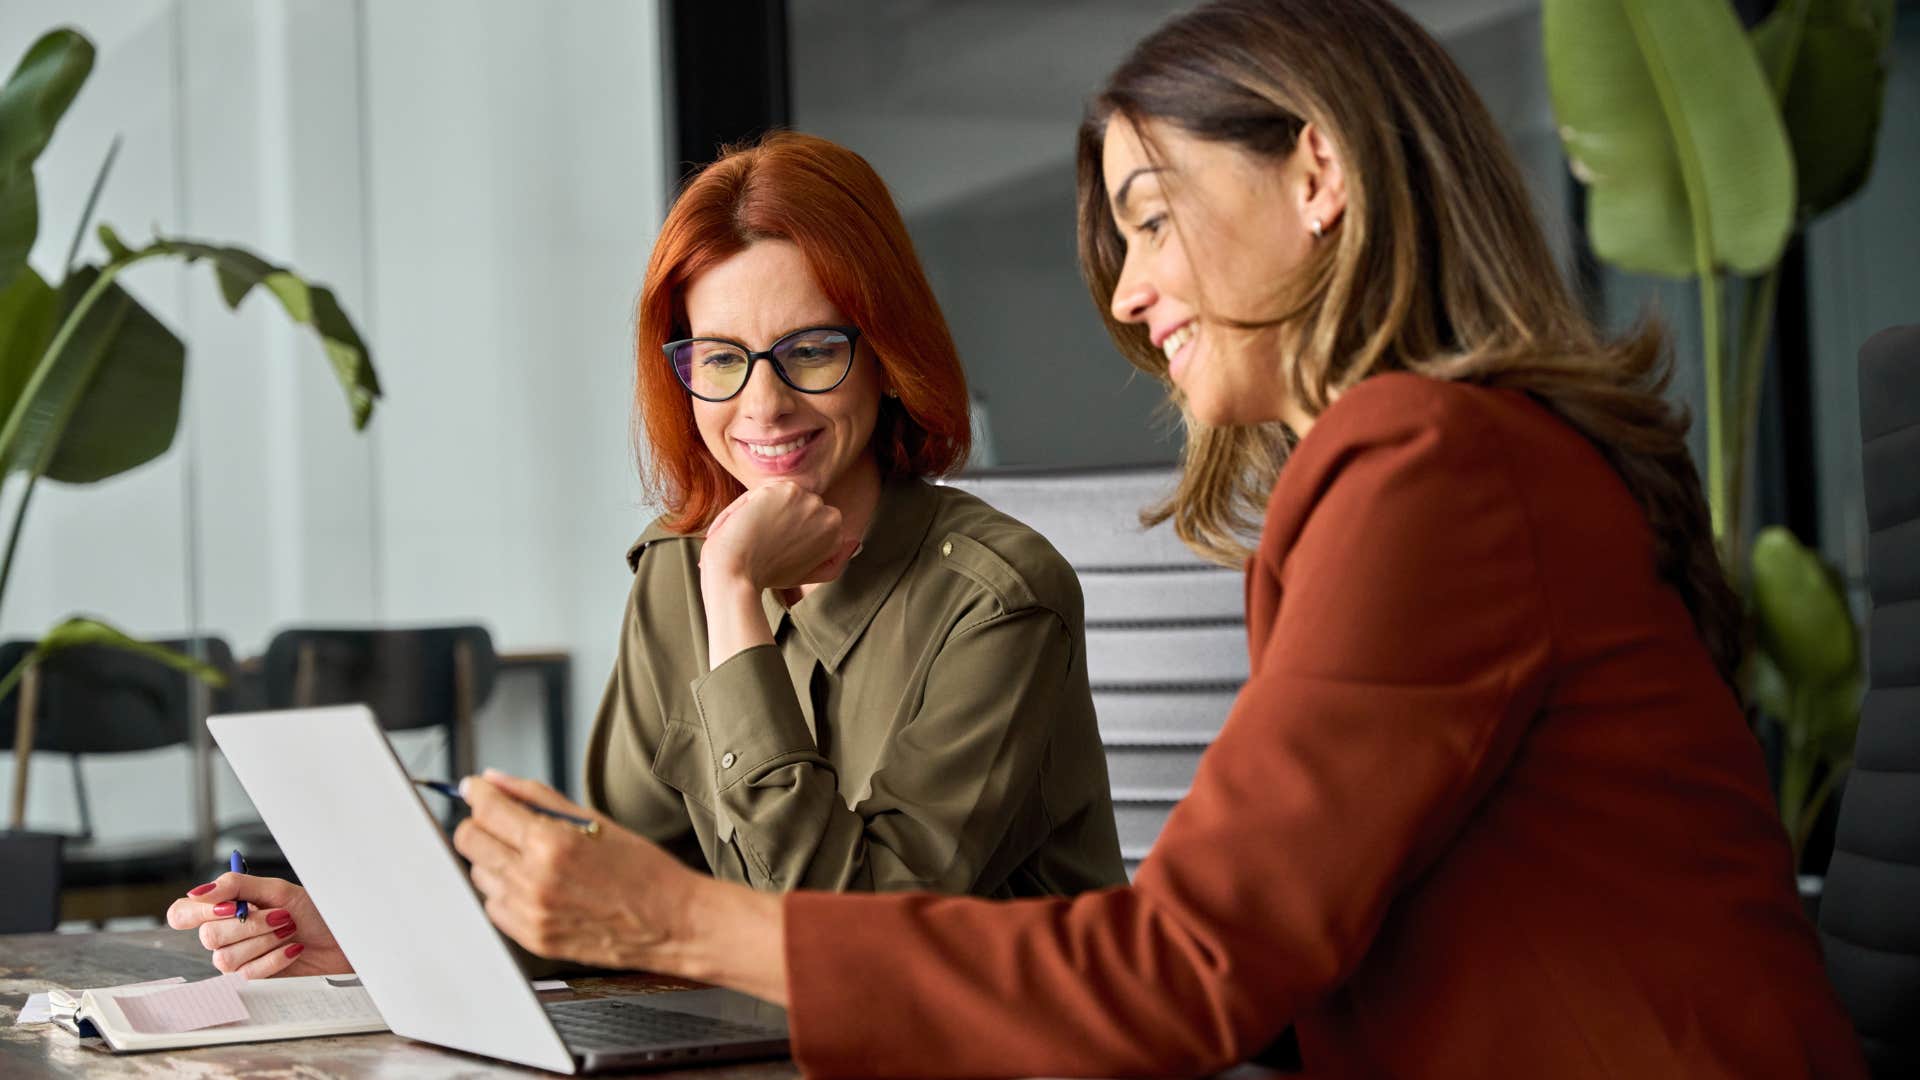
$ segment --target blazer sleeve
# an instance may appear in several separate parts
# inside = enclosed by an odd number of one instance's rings
[[[1544,597],[1525,511],[1492,435],[1475,425],[1359,411],[1342,418],[1344,430],[1315,431],[1289,468],[1288,509],[1271,508],[1261,557],[1284,596],[1270,626],[1250,626],[1254,672],[1132,886],[1060,899],[999,903],[920,896],[847,897],[794,893],[783,906],[795,1056],[810,1075],[1198,1075],[1243,1061],[1355,970],[1395,896],[1436,857],[1498,775],[1542,696],[1550,645]]]

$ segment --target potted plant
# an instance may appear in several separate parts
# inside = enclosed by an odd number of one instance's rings
[[[15,496],[0,563],[0,605],[14,568],[14,559],[35,489],[44,480],[73,484],[93,484],[150,462],[170,448],[178,423],[186,356],[185,344],[121,286],[119,277],[140,263],[161,259],[211,262],[226,305],[236,307],[257,288],[275,299],[289,318],[315,332],[345,394],[355,428],[366,425],[381,390],[365,344],[331,292],[240,248],[157,235],[142,247],[129,246],[105,223],[96,231],[107,257],[96,266],[79,262],[81,244],[119,144],[109,150],[75,230],[58,282],[50,282],[27,261],[41,226],[34,165],[93,68],[95,49],[82,33],[64,28],[46,33],[27,50],[0,91],[0,486]],[[47,629],[30,656],[0,676],[0,701],[6,701],[34,664],[55,651],[79,645],[100,645],[137,651],[210,680],[219,675],[195,660],[136,640],[96,617],[76,616]],[[37,853],[58,849],[36,842]]]
[[[1544,0],[1543,29],[1551,98],[1573,174],[1588,187],[1588,231],[1596,257],[1626,271],[1693,280],[1699,293],[1705,369],[1707,458],[1705,480],[1716,539],[1753,620],[1755,647],[1747,666],[1749,699],[1782,727],[1779,804],[1798,859],[1813,822],[1850,761],[1861,687],[1858,636],[1838,575],[1781,528],[1763,529],[1748,552],[1746,496],[1782,256],[1792,235],[1860,190],[1871,170],[1880,117],[1895,0],[1785,0],[1749,33],[1725,2],[1672,3],[1668,0]],[[1733,312],[1738,315],[1738,338],[1724,333]]]

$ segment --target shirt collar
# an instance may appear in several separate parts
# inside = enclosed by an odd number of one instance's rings
[[[797,604],[787,607],[770,591],[763,595],[771,626],[778,632],[777,612],[787,614],[809,649],[829,671],[836,671],[900,580],[921,547],[933,519],[936,501],[932,487],[920,478],[909,478],[884,485],[859,552],[850,560],[838,578],[815,589]]]

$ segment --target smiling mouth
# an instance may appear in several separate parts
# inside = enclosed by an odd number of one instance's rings
[[[816,430],[778,443],[762,444],[741,441],[749,456],[758,460],[771,462],[780,460],[808,446],[820,433]]]
[[[1197,327],[1190,322],[1171,333],[1162,341],[1161,348],[1165,357],[1170,363],[1179,351],[1197,335]]]

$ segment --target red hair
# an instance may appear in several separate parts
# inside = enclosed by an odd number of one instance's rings
[[[894,397],[882,397],[871,445],[885,478],[946,475],[964,462],[970,449],[969,398],[957,351],[896,206],[881,179],[859,154],[822,138],[775,131],[753,145],[730,147],[687,182],[671,207],[653,249],[640,299],[637,323],[636,441],[649,449],[639,464],[648,493],[666,509],[666,526],[682,533],[702,528],[744,488],[713,458],[696,429],[690,398],[662,355],[664,343],[688,336],[685,290],[701,273],[760,240],[783,239],[799,246],[821,291],[862,331],[859,344],[876,355]]]

